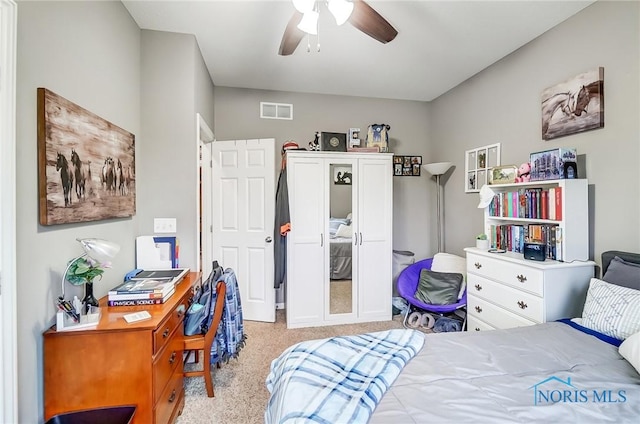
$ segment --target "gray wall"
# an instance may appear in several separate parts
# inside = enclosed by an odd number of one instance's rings
[[[18,341],[19,421],[32,423],[43,421],[42,332],[54,323],[54,300],[60,293],[60,283],[67,261],[83,252],[76,237],[99,237],[121,244],[120,252],[95,288],[96,297],[103,297],[110,288],[120,283],[123,275],[135,266],[135,236],[153,233],[153,217],[177,217],[182,266],[193,267],[196,263],[195,243],[197,230],[196,213],[197,178],[196,111],[213,127],[214,118],[213,86],[194,37],[190,35],[141,31],[120,2],[20,2],[18,9],[17,166],[18,194],[17,205]],[[36,141],[36,87],[46,87],[136,135],[136,158],[137,210],[134,218],[44,227],[38,224],[37,148]],[[67,283],[67,296],[80,293]]]
[[[177,218],[177,234],[180,244],[180,266],[195,269],[197,264],[196,237],[199,230],[196,218],[198,179],[198,160],[196,120],[196,112],[201,113],[209,125],[213,126],[213,85],[205,68],[201,54],[193,35],[143,30],[141,41],[143,78],[141,82],[143,139],[148,141],[139,146],[138,155],[139,190],[138,195],[138,214],[140,234],[153,234],[153,218]]]
[[[137,231],[137,218],[100,221],[94,223],[42,226],[38,224],[38,204],[36,114],[36,88],[45,87],[136,135],[136,145],[140,146],[140,30],[120,2],[18,2],[17,91],[17,155],[16,159],[17,181],[17,306],[19,423],[35,423],[43,420],[43,385],[42,332],[53,323],[55,314],[54,301],[60,294],[60,283],[67,261],[83,252],[76,237],[98,237],[120,243],[120,252],[95,288],[95,296],[104,296],[134,265],[134,235]],[[73,294],[71,285],[67,283],[67,295]]]
[[[637,170],[640,157],[640,95],[639,74],[640,4],[636,2],[619,2],[599,1],[432,102],[433,117],[430,136],[433,141],[431,153],[438,160],[454,161],[456,168],[446,186],[446,239],[448,252],[461,254],[464,247],[472,245],[474,236],[482,230],[482,211],[477,208],[478,194],[464,194],[464,150],[497,142],[501,143],[503,164],[519,164],[528,160],[529,153],[559,147],[574,147],[586,159],[586,176],[589,180],[592,228],[591,232],[593,259],[599,260],[602,251],[613,249],[640,251],[640,178]],[[546,141],[541,139],[540,94],[544,89],[575,75],[600,66],[604,67],[605,128]]]
[[[361,128],[361,138],[365,137],[367,127],[374,123],[385,123],[390,125],[390,148],[395,154],[421,155],[424,163],[431,161],[432,155],[428,141],[429,124],[428,120],[430,105],[422,102],[311,94],[232,88],[215,86],[215,114],[216,140],[263,138],[275,138],[278,152],[285,140],[293,140],[303,147],[307,147],[317,131],[342,132],[348,133],[349,127]],[[413,250],[417,257],[426,257],[436,249],[435,242],[430,243],[425,224],[435,213],[435,184],[424,174],[419,177],[394,177],[394,222],[393,249]],[[294,104],[294,120],[260,119],[259,101]],[[279,171],[280,155],[276,155],[277,165]]]

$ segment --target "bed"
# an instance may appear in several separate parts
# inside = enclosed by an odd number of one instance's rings
[[[331,217],[329,227],[330,261],[330,280],[337,280],[352,279],[352,237],[351,220],[348,218],[339,218]]]
[[[272,394],[265,415],[265,423],[276,423],[310,421],[317,422],[422,423],[461,422],[521,423],[538,422],[636,422],[640,414],[640,261],[640,255],[623,252],[604,252],[603,257],[603,278],[591,280],[582,318],[496,331],[443,333],[416,336],[417,330],[390,330],[394,335],[376,333],[304,342],[294,345],[273,362],[266,386]],[[359,368],[369,356],[368,348],[374,351],[375,367],[370,372]],[[619,320],[609,318],[603,308],[618,308]],[[410,338],[410,343],[393,343],[386,338]],[[326,344],[341,352],[323,353]],[[352,354],[344,353],[352,343],[357,347]],[[622,303],[615,301],[611,307],[611,299],[625,299]],[[600,289],[606,290],[608,294],[602,297]]]

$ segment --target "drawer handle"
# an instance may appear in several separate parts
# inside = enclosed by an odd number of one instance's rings
[[[475,306],[475,310],[479,313],[483,312],[482,311],[482,308],[479,306]]]
[[[174,350],[171,355],[168,362],[170,363],[168,364],[173,364],[175,361],[176,357],[176,353]]]
[[[170,332],[170,328],[166,328],[163,333],[162,336],[164,338],[168,337]]]
[[[184,304],[180,304],[176,309],[176,313],[178,318],[182,318],[186,309],[186,307]]]
[[[171,403],[175,400],[176,396],[176,392],[175,389],[174,389],[171,394],[168,400],[169,403]]]
[[[482,290],[482,286],[480,284],[476,284],[475,287],[475,288],[477,291],[481,291]]]
[[[475,269],[480,269],[482,266],[482,264],[477,262],[473,265],[477,268]]]
[[[518,301],[517,303],[520,308],[523,309],[525,309],[529,306],[523,301]]]
[[[527,282],[527,277],[523,275],[518,275],[517,277],[518,281],[521,281],[519,282],[524,283],[526,280]]]
[[[476,327],[475,330],[476,331],[480,331],[480,328]]]

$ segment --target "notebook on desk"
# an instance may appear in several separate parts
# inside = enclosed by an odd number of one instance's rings
[[[161,280],[172,281],[177,284],[189,271],[189,268],[173,268],[171,269],[157,269],[141,270],[137,273],[129,278],[132,280],[148,280],[146,279]]]

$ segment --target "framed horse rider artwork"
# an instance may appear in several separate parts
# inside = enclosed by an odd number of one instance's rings
[[[93,221],[134,216],[136,209],[135,158],[135,139],[134,135],[55,93],[45,88],[37,88],[37,122],[39,214],[40,225],[49,225]]]
[[[600,67],[577,75],[561,83],[555,85],[544,90],[541,97],[542,135],[542,140],[548,140],[572,134],[604,127],[604,68]]]

